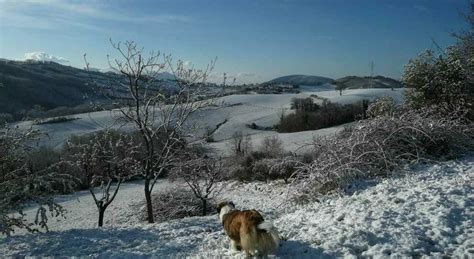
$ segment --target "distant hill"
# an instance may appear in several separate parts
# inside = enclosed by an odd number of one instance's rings
[[[86,84],[90,82],[88,74],[83,70],[68,66],[64,66],[53,62],[36,62],[30,61],[26,62],[3,60],[0,61],[0,82],[2,86],[0,89],[0,113],[16,113],[22,110],[26,110],[30,109],[35,105],[40,105],[48,109],[60,106],[72,106],[84,103],[84,96],[94,96],[93,89]],[[95,77],[102,77],[107,78],[102,73],[96,72],[90,72]]]
[[[89,72],[82,69],[62,65],[54,62],[34,61],[16,61],[0,59],[0,113],[9,113],[14,115],[18,118],[21,114],[37,105],[39,105],[45,109],[52,109],[60,106],[71,107],[86,103],[92,101],[100,100],[104,97],[102,93],[98,93],[91,83],[93,82],[99,85],[108,85],[109,79],[116,79],[120,76],[111,72],[104,73],[94,70]],[[169,73],[162,73],[163,81],[169,80],[171,77]],[[113,93],[121,96],[120,89]],[[169,84],[164,86],[169,87]]]
[[[317,76],[297,75],[289,75],[287,76],[279,77],[271,80],[265,83],[266,84],[282,84],[299,85],[316,86],[325,84],[330,83],[334,80],[333,79],[324,77]]]
[[[390,78],[381,76],[369,77],[347,76],[334,81],[335,84],[343,84],[347,89],[351,89],[374,88],[404,88],[401,82],[397,80]]]

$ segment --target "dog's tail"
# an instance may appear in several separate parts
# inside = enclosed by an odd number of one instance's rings
[[[267,240],[265,242],[267,247],[271,250],[273,250],[277,248],[280,240],[278,231],[274,225],[269,221],[265,221],[261,223],[260,223],[257,227],[259,235],[259,238]]]
[[[277,230],[271,222],[265,221],[261,221],[261,222],[252,226],[248,226],[248,230],[241,238],[241,244],[243,249],[247,251],[254,256],[263,256],[267,255],[271,253],[278,247],[279,243],[279,235]]]

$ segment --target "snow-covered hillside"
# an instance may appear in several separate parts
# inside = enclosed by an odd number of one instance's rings
[[[445,256],[474,257],[474,155],[456,161],[419,165],[400,176],[356,182],[342,194],[322,197],[316,202],[302,206],[291,205],[287,199],[288,187],[280,182],[243,184],[238,182],[227,182],[220,198],[234,201],[242,209],[255,208],[261,211],[267,219],[273,220],[284,240],[276,253],[276,257],[311,258],[348,256],[385,257],[393,256],[414,257],[425,255],[437,257]],[[138,220],[133,204],[142,199],[142,186],[139,181],[126,184],[106,213],[106,227],[99,229],[95,228],[96,212],[91,200],[86,192],[59,198],[69,212],[66,219],[55,219],[51,221],[51,232],[43,234],[20,234],[0,240],[0,254],[4,256],[91,256],[103,258],[116,257],[151,257],[187,256],[206,258],[212,256],[244,256],[228,249],[228,241],[215,215],[189,218],[157,224],[145,224]],[[158,190],[173,188],[173,184],[164,181],[159,183]],[[33,211],[28,211],[30,218]]]
[[[278,122],[282,112],[286,113],[290,112],[291,99],[309,97],[316,94],[319,98],[315,98],[315,102],[321,102],[321,98],[326,98],[332,102],[343,103],[353,103],[365,99],[372,100],[382,96],[391,96],[398,102],[402,102],[403,94],[403,89],[397,89],[393,92],[389,89],[361,89],[344,91],[341,97],[337,91],[326,91],[314,92],[309,88],[299,94],[267,94],[233,95],[222,97],[215,100],[216,107],[212,107],[194,114],[190,119],[190,124],[196,124],[199,130],[196,135],[200,136],[204,135],[207,129],[216,129],[212,136],[216,142],[210,145],[220,152],[225,151],[232,134],[237,131],[252,135],[252,140],[256,145],[265,136],[278,134],[277,132],[251,129],[246,125],[253,123],[261,127],[271,127]],[[116,111],[103,111],[93,113],[79,114],[71,116],[79,119],[61,123],[36,125],[29,121],[22,122],[18,124],[21,128],[35,127],[48,135],[43,138],[42,144],[54,147],[60,147],[69,136],[73,134],[80,135],[108,128],[116,128],[127,129],[127,125],[117,123],[115,119],[120,114]],[[304,142],[310,142],[314,136],[332,134],[342,127],[337,127],[333,129],[291,134],[279,134],[285,145],[289,151],[294,151]]]

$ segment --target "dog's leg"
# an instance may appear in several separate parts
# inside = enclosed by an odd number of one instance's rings
[[[239,251],[237,242],[231,239],[230,248],[231,250],[235,251]]]

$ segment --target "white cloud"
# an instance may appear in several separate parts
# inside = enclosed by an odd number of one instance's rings
[[[106,2],[96,1],[82,1],[82,2],[67,0],[0,0],[0,14],[5,23],[4,25],[27,28],[48,29],[54,29],[66,25],[86,29],[101,30],[98,28],[98,21],[110,21],[119,23],[136,24],[158,24],[181,23],[187,23],[192,21],[191,17],[173,14],[156,14],[152,15],[127,13],[126,10],[120,10]]]
[[[24,60],[28,60],[45,61],[51,61],[62,64],[69,63],[69,60],[65,59],[66,58],[56,56],[43,52],[30,52],[24,54]]]

